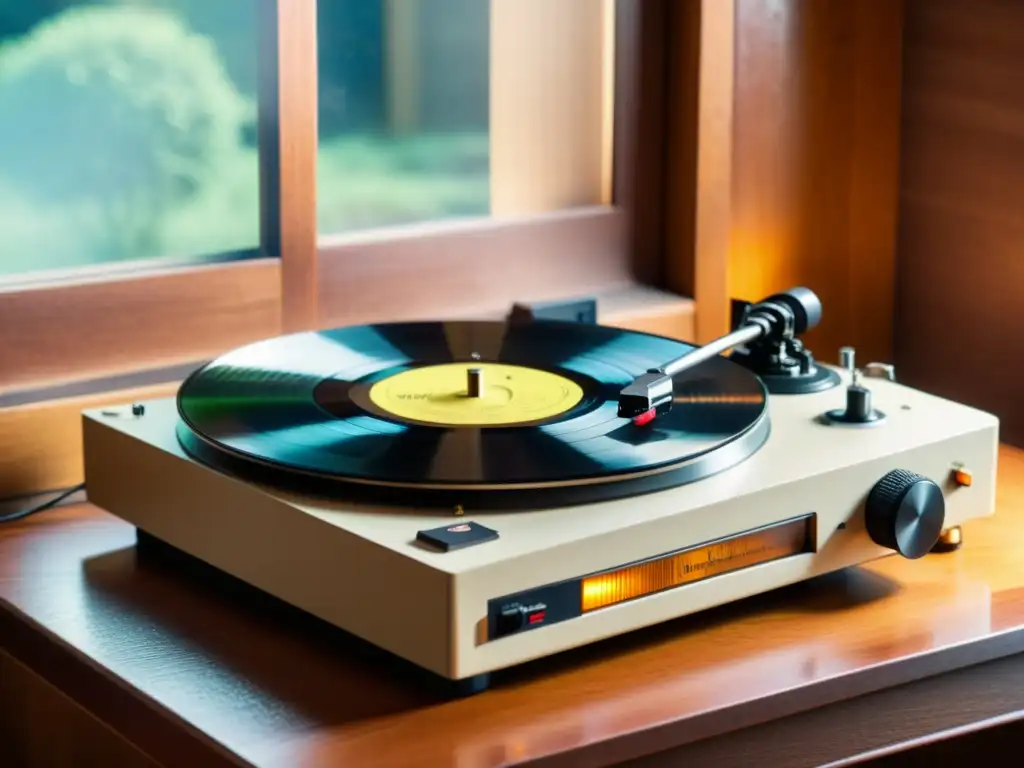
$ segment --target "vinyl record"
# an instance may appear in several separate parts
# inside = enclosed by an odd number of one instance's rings
[[[600,326],[566,322],[538,321],[521,324],[498,322],[409,323],[351,327],[279,337],[237,349],[197,370],[182,386],[178,395],[179,439],[186,450],[200,460],[268,483],[284,483],[312,492],[347,493],[335,483],[361,487],[373,497],[395,502],[393,491],[404,491],[418,504],[431,492],[445,492],[451,498],[505,507],[508,493],[535,491],[543,501],[573,503],[625,495],[692,481],[736,464],[758,449],[768,435],[767,394],[757,376],[724,358],[715,358],[676,378],[673,409],[643,427],[617,415],[618,392],[640,374],[684,353],[692,347],[671,339]]]

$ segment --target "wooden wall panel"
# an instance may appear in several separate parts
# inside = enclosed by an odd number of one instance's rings
[[[1001,417],[1004,439],[1024,445],[1024,409],[1018,407],[1024,374],[1024,27],[1024,3],[1008,0],[907,0],[896,355],[900,378],[910,383],[993,411]]]
[[[891,359],[897,213],[902,0],[846,0],[834,3],[811,0],[687,0],[673,6],[675,43],[669,72],[671,100],[669,167],[675,169],[669,192],[668,250],[675,269],[669,271],[671,288],[696,296],[698,336],[703,341],[727,330],[729,297],[757,299],[795,284],[808,285],[822,297],[825,309],[823,325],[806,339],[821,360],[836,360],[839,345],[856,344],[860,361]],[[731,46],[720,37],[731,35]]]
[[[698,305],[694,340],[704,344],[727,329],[729,314],[728,276],[731,217],[735,11],[734,0],[674,0],[667,5],[666,137],[663,162],[666,168],[664,214],[665,284],[679,295],[694,297]]]
[[[317,55],[317,0],[262,0],[260,6],[260,87],[258,128],[261,148],[261,247],[264,255],[281,258],[281,314],[284,333],[318,328],[318,264],[316,182],[318,136]]]
[[[42,401],[0,409],[0,499],[10,498],[66,488],[84,482],[84,469],[81,411],[93,408],[124,406],[147,399],[174,396],[180,383],[175,381],[166,383]]]
[[[44,766],[48,768],[73,768],[77,766],[116,766],[120,768],[159,768],[157,763],[117,734],[56,688],[24,666],[5,651],[0,650],[0,755],[7,766]]]
[[[891,359],[898,177],[900,56],[902,3],[897,0],[849,0],[842,2],[738,0],[734,110],[734,145],[729,294],[752,300],[799,283],[816,290],[824,304],[823,324],[806,339],[819,358],[835,361],[841,344],[857,345],[859,361]]]

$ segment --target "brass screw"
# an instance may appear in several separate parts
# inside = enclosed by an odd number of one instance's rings
[[[457,516],[461,516],[465,514],[463,506],[460,504],[461,505],[456,505],[454,509],[454,514]]]
[[[941,532],[938,540],[932,550],[932,552],[939,553],[945,553],[954,551],[962,547],[963,539],[962,529],[958,526],[954,526]]]

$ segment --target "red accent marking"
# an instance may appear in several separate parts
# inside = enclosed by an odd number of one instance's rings
[[[529,616],[528,621],[530,625],[539,623],[543,621],[546,615],[546,611],[540,611],[534,613]]]
[[[656,408],[651,408],[646,412],[633,418],[633,423],[638,426],[643,426],[653,421],[656,415]]]

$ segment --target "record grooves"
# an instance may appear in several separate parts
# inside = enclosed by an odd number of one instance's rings
[[[617,393],[637,375],[691,348],[676,340],[595,325],[540,320],[526,325],[495,322],[398,323],[295,334],[259,342],[230,352],[199,369],[183,384],[178,394],[179,442],[194,458],[246,479],[334,497],[423,506],[458,503],[497,508],[522,506],[534,497],[539,505],[576,504],[652,491],[697,480],[737,464],[757,450],[768,437],[767,393],[756,375],[720,356],[674,379],[673,410],[645,427],[617,415]]]

